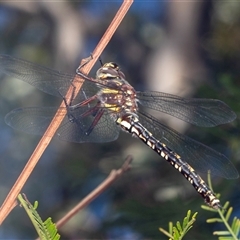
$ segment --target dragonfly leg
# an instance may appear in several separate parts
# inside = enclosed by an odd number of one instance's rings
[[[101,57],[99,57],[99,61],[101,65],[102,67],[103,65],[103,63]]]
[[[79,73],[81,68],[90,62],[93,58],[92,54],[91,53],[90,57],[86,58],[86,61],[79,66],[76,71],[77,75],[79,75],[78,73]],[[71,96],[69,105],[71,105],[73,100],[74,100],[75,96],[75,91],[76,87],[73,83],[74,77],[70,82],[73,88],[73,91],[71,92]],[[82,73],[80,74],[83,74],[79,76],[81,76],[85,78],[86,76]],[[61,96],[64,98],[64,96],[62,96],[63,95],[59,92]],[[66,103],[66,100],[63,101]]]
[[[75,95],[75,91],[76,87],[75,86],[72,82],[71,80],[70,84],[72,85],[73,89],[71,93],[71,95],[69,103],[67,103],[66,97],[64,95],[63,96],[59,90],[58,91],[59,95],[61,96],[66,106],[71,106],[72,102],[74,99]]]
[[[89,109],[80,115],[81,118],[86,117],[90,115],[91,115],[95,117],[99,110],[99,105],[94,106],[93,108]]]
[[[101,118],[104,112],[104,109],[102,108],[100,108],[100,101],[97,105],[92,108],[89,109],[79,116],[77,120],[72,114],[69,114],[69,121],[73,123],[77,123],[79,118],[83,118],[88,116],[91,115],[94,117],[94,118],[90,126],[86,132],[84,133],[87,135],[89,135],[97,124],[98,122]],[[71,106],[70,109],[72,110]]]
[[[69,121],[73,123],[74,122],[76,122],[76,118],[70,113],[72,112],[76,109],[78,108],[86,105],[97,99],[97,96],[95,95],[75,105],[70,105],[67,103],[65,98],[63,98],[65,104],[67,109],[67,114]],[[88,106],[89,110],[88,110],[80,116],[82,117],[87,116],[91,114],[95,111],[96,106],[92,108],[91,109],[89,105]]]
[[[75,109],[79,107],[84,106],[92,102],[93,101],[98,99],[97,95],[95,95],[81,102],[74,105],[69,106],[68,104],[68,106],[72,108],[73,109]]]
[[[86,135],[89,135],[97,124],[98,122],[101,118],[104,112],[105,111],[101,108],[100,108],[97,113],[92,123],[86,133]]]
[[[79,70],[80,71],[81,67],[82,68],[90,62],[93,58],[92,53],[90,56],[84,59],[85,60],[87,61],[85,61],[77,68],[76,72],[77,74]]]
[[[82,68],[90,62],[93,58],[92,53],[88,58],[84,58],[87,60],[81,64],[76,70],[76,74],[82,76],[83,78],[88,77],[79,70]]]
[[[76,70],[76,74],[85,79],[86,80],[88,80],[92,82],[99,83],[99,80],[97,80],[93,78],[87,76],[86,74],[82,73],[80,69],[87,64],[93,59],[92,54],[87,60],[87,61],[80,65]]]

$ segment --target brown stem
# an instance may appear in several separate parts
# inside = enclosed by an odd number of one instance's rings
[[[104,191],[116,180],[120,177],[121,177],[123,173],[130,169],[131,166],[130,165],[132,161],[132,157],[131,156],[127,156],[124,163],[120,169],[116,170],[112,170],[107,178],[96,188],[83,199],[82,199],[80,203],[79,203],[62,218],[56,223],[57,230],[58,229],[61,227],[68,221],[78,212],[86,206],[96,198]]]
[[[47,147],[56,131],[60,125],[64,117],[64,114],[58,114],[60,110],[58,110],[52,121],[41,139],[38,144],[30,158],[7,196],[0,209],[0,223],[1,225],[12,209],[12,206],[14,206],[14,202],[33,170],[43,153]],[[133,1],[134,0],[124,0],[124,1],[99,43],[93,52],[93,60],[91,61],[82,68],[82,72],[87,75],[97,60],[108,43],[130,7]],[[78,93],[84,81],[83,79],[76,75],[73,83],[75,87],[75,95]],[[68,99],[71,97],[73,89],[71,85],[64,99]],[[64,101],[60,104],[60,108],[65,107]]]
[[[116,170],[112,170],[106,179],[96,188],[83,199],[63,217],[56,223],[56,228],[58,229],[65,225],[68,221],[82,209],[95,199],[104,191],[115,181],[120,177],[127,171],[131,168],[132,156],[128,155],[124,162],[124,163],[120,169]],[[38,240],[40,240],[40,238],[35,239]]]

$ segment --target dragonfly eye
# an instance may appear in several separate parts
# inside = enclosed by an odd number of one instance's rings
[[[100,72],[104,73],[103,72],[107,73],[109,78],[113,79],[114,78],[118,78],[118,79],[120,78],[125,79],[125,76],[123,72],[119,70],[121,69],[120,68],[118,64],[114,62],[108,62],[110,63],[105,63],[101,69],[103,70]]]
[[[97,72],[96,77],[103,80],[109,79],[107,80],[118,79],[125,79],[125,75],[124,74],[120,69],[118,65],[119,64],[117,64],[113,62],[108,62],[110,63],[105,63]]]
[[[118,74],[119,75],[117,71],[113,69],[109,68],[105,66],[104,66],[98,70],[96,76],[98,78],[104,80],[109,80],[118,78]]]
[[[105,67],[110,68],[115,70],[118,71],[120,70],[119,66],[117,66],[119,65],[114,62],[108,62],[110,63],[106,63],[102,66]]]

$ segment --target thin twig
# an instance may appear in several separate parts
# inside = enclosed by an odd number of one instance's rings
[[[5,200],[0,209],[0,225],[8,215],[12,209],[14,202],[33,170],[46,148],[50,142],[53,136],[60,125],[64,117],[64,114],[58,114],[58,110],[49,126],[34,151],[24,168]],[[131,5],[134,0],[125,0],[118,11],[113,20],[97,46],[93,52],[93,60],[83,67],[82,70],[83,73],[88,74],[95,63],[110,40],[119,25],[126,14]],[[80,89],[84,81],[84,80],[77,76],[74,79],[73,83],[75,87],[75,91],[76,95]],[[71,86],[66,95],[66,99],[68,99],[72,92],[72,88]],[[65,107],[65,103],[63,101],[59,108]]]
[[[132,156],[127,156],[124,163],[120,169],[116,170],[112,170],[106,179],[96,188],[83,199],[82,199],[80,203],[79,203],[72,209],[62,218],[56,223],[56,226],[58,230],[61,227],[74,216],[78,212],[86,206],[96,198],[104,191],[115,181],[120,177],[127,171],[129,170],[131,166],[130,165],[132,161]]]

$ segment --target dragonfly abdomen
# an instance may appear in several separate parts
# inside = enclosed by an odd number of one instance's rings
[[[156,152],[163,158],[168,162],[186,178],[196,190],[204,199],[206,203],[211,207],[217,209],[222,208],[219,200],[207,185],[205,182],[188,163],[182,160],[181,157],[169,148],[163,143],[154,138],[151,132],[149,132],[146,128],[142,126],[138,119],[135,115],[127,114],[126,115],[117,119],[117,124],[121,126],[121,128],[133,135],[141,139],[142,141]]]

